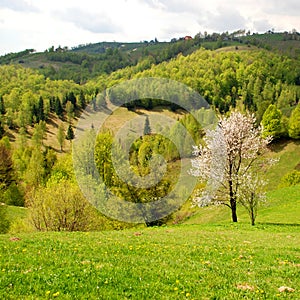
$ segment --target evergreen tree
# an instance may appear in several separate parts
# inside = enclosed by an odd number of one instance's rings
[[[2,123],[2,121],[0,118],[0,140],[3,136],[5,131]]]
[[[55,100],[55,104],[54,106],[56,115],[61,118],[63,114],[63,108],[60,100],[57,96]]]
[[[80,108],[85,108],[86,104],[86,100],[83,92],[81,89],[79,96],[78,103]]]
[[[145,120],[144,129],[144,135],[147,135],[151,134],[151,129],[149,120],[148,115]]]
[[[70,141],[74,139],[74,136],[75,138],[74,132],[71,125],[69,125],[67,131],[66,139]]]
[[[44,121],[45,120],[44,107],[44,101],[42,97],[43,96],[40,96],[37,107],[36,112],[37,119],[37,123],[41,121]]]
[[[5,109],[3,96],[1,94],[0,99],[0,115],[4,115],[6,113]]]
[[[55,99],[57,98],[53,97],[50,97],[50,112],[55,112],[55,104],[56,100]]]
[[[72,106],[76,107],[76,97],[73,92],[70,92],[67,97],[67,101],[69,101],[74,105]]]

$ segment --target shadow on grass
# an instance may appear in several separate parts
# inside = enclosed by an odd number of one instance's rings
[[[269,146],[271,150],[277,153],[278,153],[284,150],[284,149],[288,144],[292,142],[296,144],[296,145],[300,145],[300,141],[298,140],[291,139],[287,138],[281,138],[281,139],[273,141]]]
[[[274,226],[289,227],[300,227],[300,223],[282,223],[266,222],[258,222],[257,225],[261,225],[265,226],[263,225]]]

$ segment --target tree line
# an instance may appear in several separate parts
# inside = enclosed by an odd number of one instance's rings
[[[233,109],[246,110],[255,113],[258,125],[262,120],[264,114],[270,105],[274,105],[280,110],[282,127],[281,136],[289,136],[288,125],[292,112],[296,108],[300,98],[300,66],[299,61],[264,50],[236,51],[221,51],[217,52],[201,49],[187,56],[180,55],[176,59],[156,65],[149,62],[148,67],[144,70],[139,65],[117,71],[106,78],[100,77],[89,82],[88,86],[99,86],[103,89],[108,88],[108,98],[117,104],[119,99],[127,98],[134,100],[135,96],[130,90],[130,86],[123,88],[118,96],[118,88],[113,88],[111,94],[109,88],[119,84],[126,80],[142,78],[162,77],[184,83],[202,96],[218,113],[225,114]],[[180,101],[186,105],[197,106],[191,99],[185,99],[181,93],[174,89],[154,86],[150,82],[144,90],[160,90],[164,99],[174,99],[171,103],[176,102],[176,97],[180,97]],[[149,109],[158,105],[164,105],[163,99],[150,99],[146,97],[126,104],[128,108],[142,107]],[[174,109],[178,108],[175,104]]]

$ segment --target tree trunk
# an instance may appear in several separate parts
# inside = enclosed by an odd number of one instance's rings
[[[229,190],[230,200],[230,204],[232,215],[232,220],[233,222],[237,222],[238,221],[237,219],[236,204],[236,200],[233,190],[233,184],[232,180],[229,180]]]
[[[232,217],[232,221],[234,222],[238,222],[236,208],[236,202],[235,200],[231,200],[231,205]]]
[[[254,226],[255,224],[255,215],[253,209],[251,211],[251,225]]]

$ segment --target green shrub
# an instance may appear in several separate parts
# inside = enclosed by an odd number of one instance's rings
[[[8,205],[19,206],[24,206],[24,195],[22,190],[14,183],[12,183],[4,192],[0,197],[1,201],[2,201]]]
[[[40,231],[83,231],[87,230],[90,223],[90,217],[91,211],[90,206],[86,199],[83,196],[78,186],[73,183],[66,180],[63,180],[56,184],[45,187],[41,187],[33,192],[33,194],[28,197],[27,204],[30,214],[31,219],[35,228]]]
[[[294,171],[288,173],[281,178],[281,184],[280,182],[279,187],[286,187],[293,186],[299,184],[300,184],[300,172],[296,170],[292,170]]]

